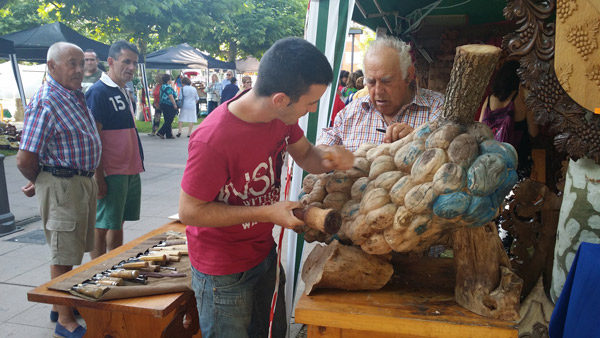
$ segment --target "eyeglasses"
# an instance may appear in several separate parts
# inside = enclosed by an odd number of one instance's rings
[[[226,76],[232,76],[232,74],[226,74]]]
[[[251,81],[243,81],[244,84],[251,83],[253,82]]]

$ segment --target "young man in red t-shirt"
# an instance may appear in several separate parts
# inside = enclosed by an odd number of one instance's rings
[[[272,231],[274,223],[289,229],[304,223],[293,216],[292,209],[303,207],[299,202],[280,201],[281,177],[284,153],[288,152],[303,169],[313,173],[320,173],[336,169],[345,170],[352,167],[354,158],[352,154],[340,146],[317,148],[308,142],[297,123],[301,116],[316,110],[318,101],[332,80],[332,70],[325,56],[312,44],[300,38],[288,38],[276,42],[263,56],[255,86],[212,112],[192,135],[189,145],[189,156],[182,182],[179,211],[180,220],[187,225],[188,250],[193,270],[192,286],[195,292],[203,337],[268,337],[270,302],[275,287],[277,260]],[[284,337],[287,327],[284,300],[279,296],[273,325],[273,337]],[[284,295],[285,278],[280,279],[279,295]]]

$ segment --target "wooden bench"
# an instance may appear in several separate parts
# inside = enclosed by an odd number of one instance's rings
[[[188,329],[183,329],[182,322],[188,303],[195,308],[195,299],[192,291],[107,301],[94,302],[63,292],[48,289],[48,287],[89,268],[108,260],[152,237],[162,234],[169,230],[185,232],[185,226],[178,222],[170,222],[108,253],[50,281],[28,292],[28,301],[71,306],[76,307],[81,314],[87,325],[87,331],[86,338],[103,338],[107,337],[124,338],[180,337],[182,338],[201,337],[198,324],[197,314],[194,310],[193,325]]]

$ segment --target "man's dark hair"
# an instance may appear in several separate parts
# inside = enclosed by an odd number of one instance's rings
[[[109,50],[108,57],[110,57],[114,59],[114,60],[118,60],[119,57],[123,49],[127,49],[133,52],[137,55],[139,56],[139,51],[135,44],[130,43],[124,40],[118,40],[112,44]]]
[[[170,74],[164,74],[162,77],[162,84],[167,84],[172,78]]]
[[[83,52],[86,53],[93,53],[95,54],[97,59],[98,59],[97,54],[93,49],[87,49]]]
[[[254,89],[258,96],[269,96],[275,93],[283,93],[290,97],[290,104],[298,101],[300,97],[308,92],[311,85],[318,84],[326,85],[330,84],[333,78],[333,74],[332,69],[326,57],[316,47],[306,40],[299,38],[286,38],[278,41],[269,48],[260,61],[257,80]]]
[[[238,81],[237,80],[235,77],[231,77],[233,78],[229,81],[233,84],[234,84]]]
[[[511,94],[519,89],[519,84],[520,80],[517,74],[517,70],[519,67],[519,62],[515,60],[511,60],[504,63],[499,69],[496,73],[493,81],[492,88],[492,94],[497,97],[501,101],[508,99]]]

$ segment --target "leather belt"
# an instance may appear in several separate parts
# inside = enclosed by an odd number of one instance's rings
[[[41,170],[48,172],[50,172],[53,176],[58,177],[69,178],[74,176],[74,175],[87,177],[89,178],[94,175],[94,171],[89,171],[74,169],[67,168],[42,165]]]

